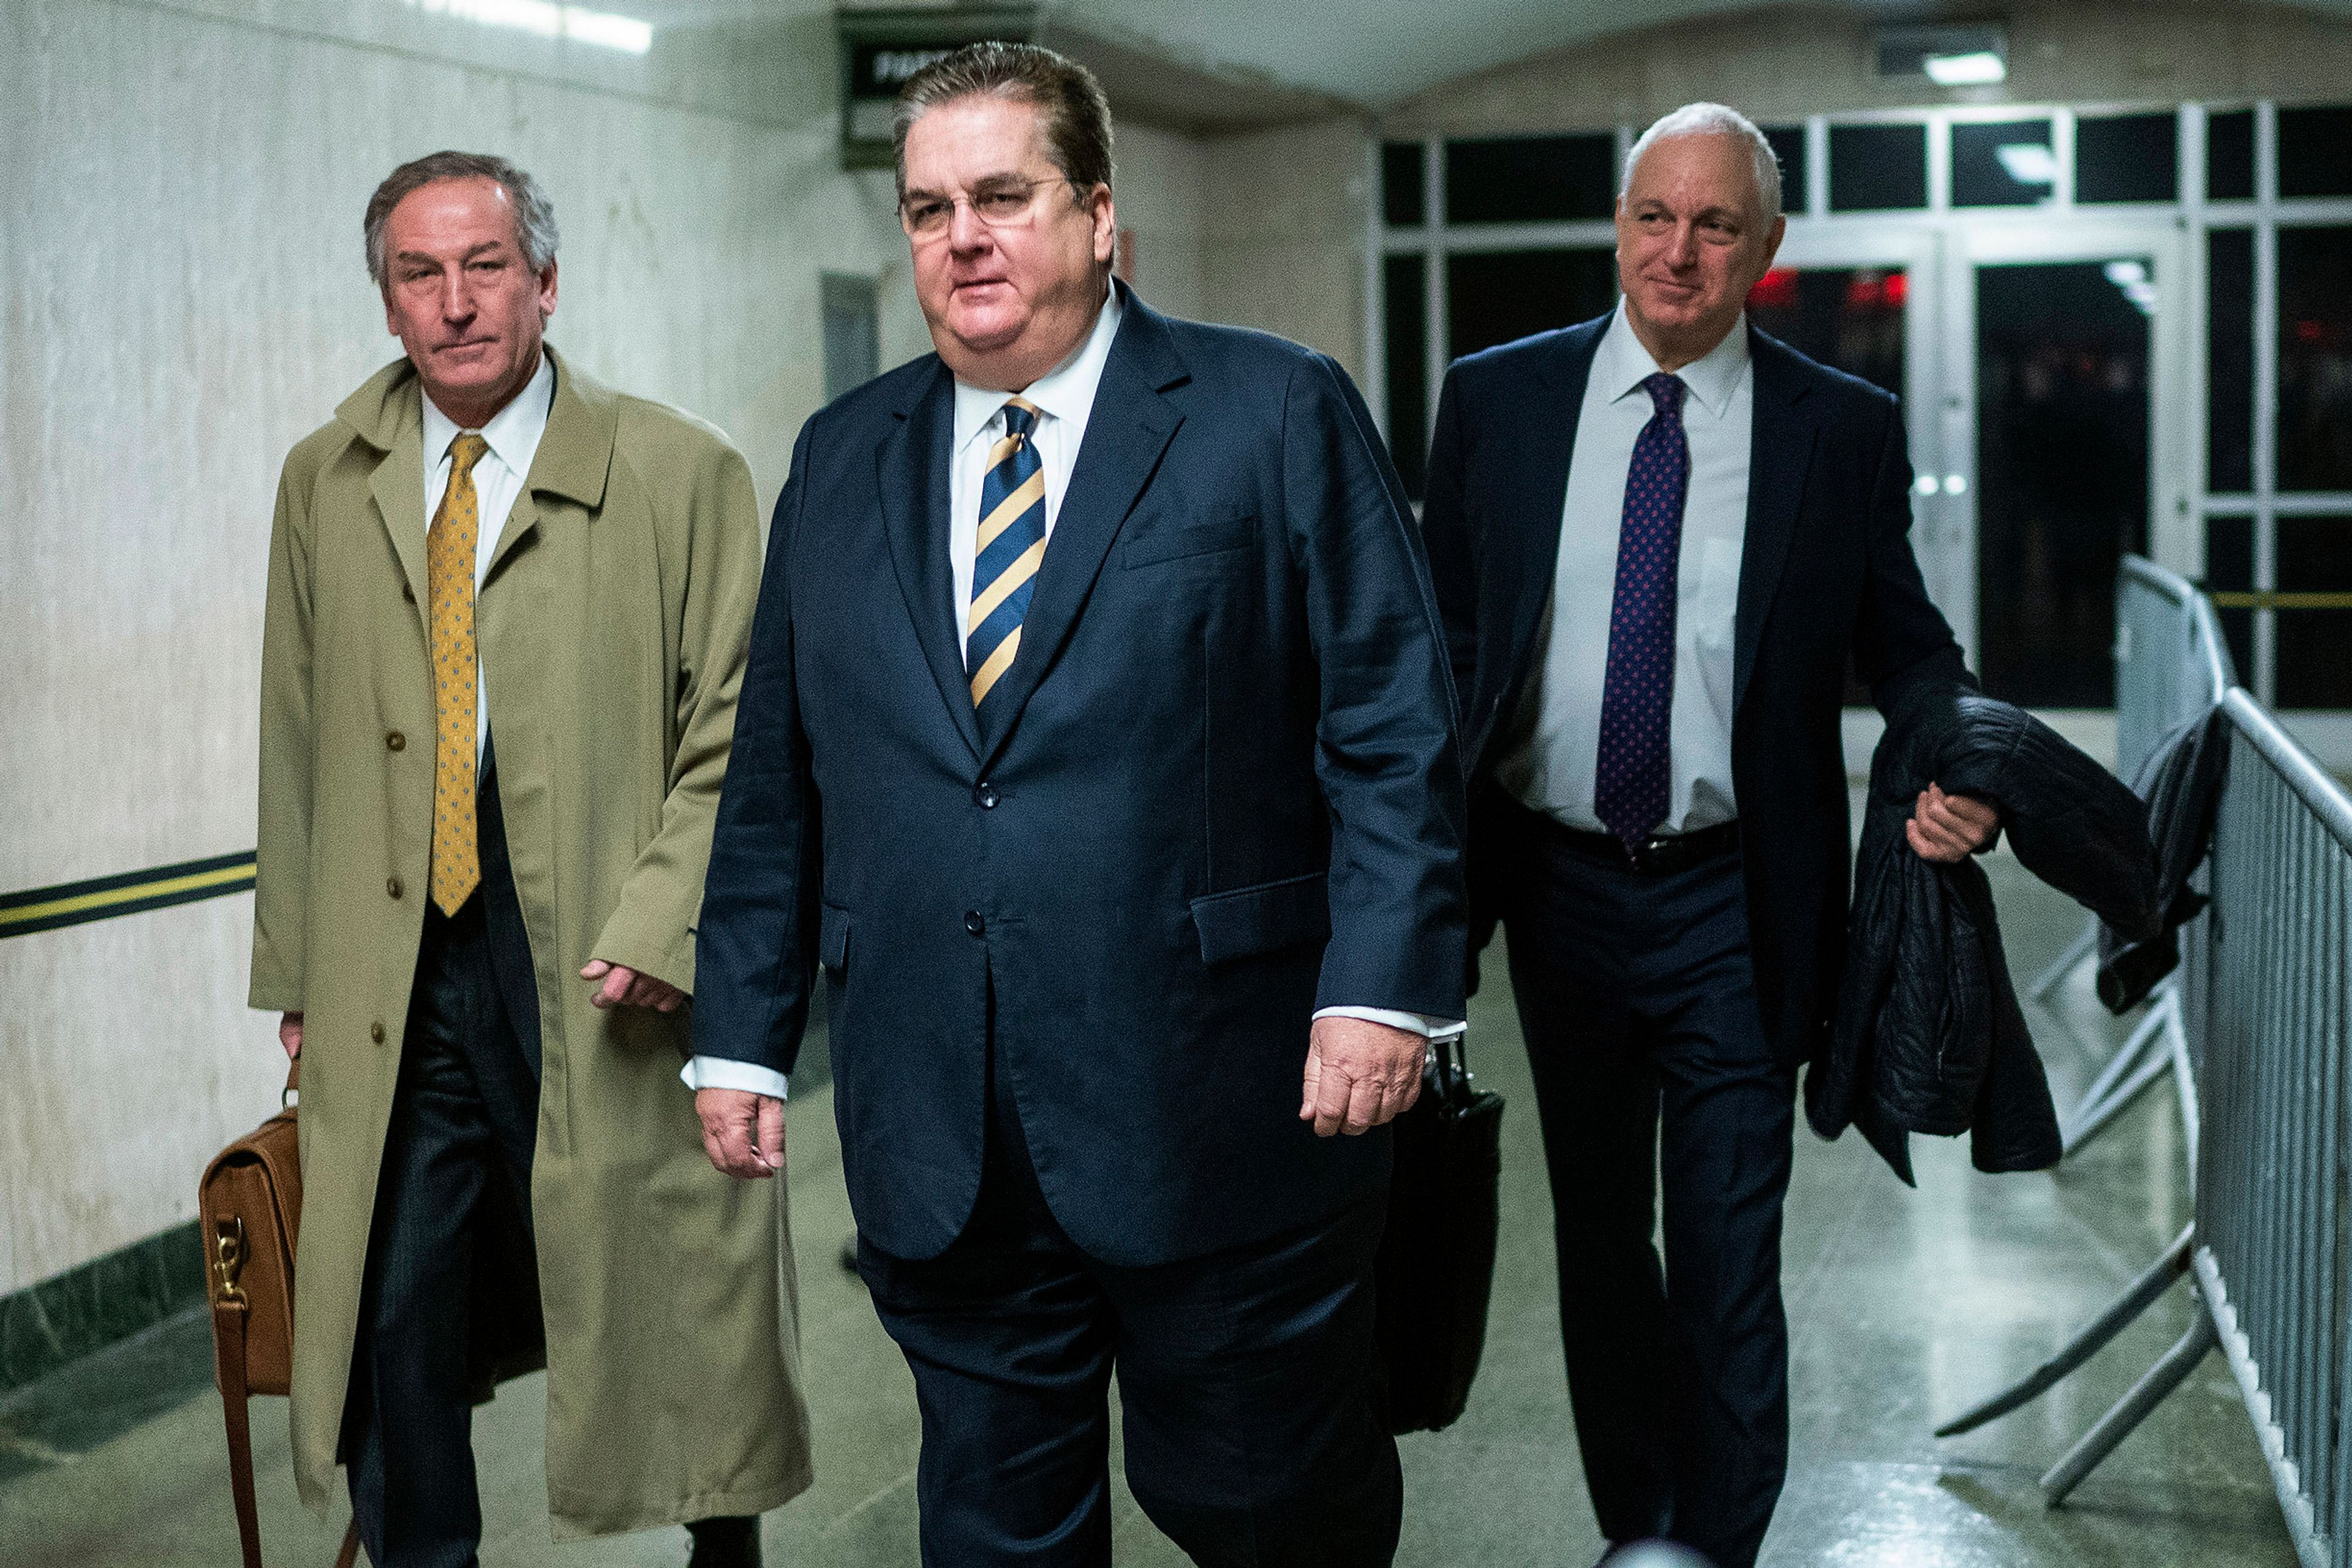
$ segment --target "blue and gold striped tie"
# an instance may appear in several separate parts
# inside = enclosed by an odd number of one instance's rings
[[[983,482],[972,579],[972,597],[967,619],[967,663],[974,708],[985,713],[986,700],[1017,658],[1023,619],[1045,549],[1045,489],[1042,466],[1032,437],[1039,409],[1016,396],[1003,406],[1005,434],[993,446]]]

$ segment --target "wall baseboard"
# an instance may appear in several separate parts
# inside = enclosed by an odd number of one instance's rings
[[[197,1222],[193,1219],[0,1299],[0,1395],[5,1394],[76,1361],[141,1332],[206,1300],[203,1254]]]

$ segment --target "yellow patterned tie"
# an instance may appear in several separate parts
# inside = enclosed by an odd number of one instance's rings
[[[431,898],[446,914],[454,915],[480,881],[476,806],[478,670],[475,629],[475,577],[480,510],[471,471],[488,447],[480,434],[462,433],[451,443],[452,467],[446,490],[427,535],[430,647],[436,717],[435,806],[430,877]]]

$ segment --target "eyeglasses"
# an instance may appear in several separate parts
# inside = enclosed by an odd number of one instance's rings
[[[1030,180],[992,180],[965,198],[976,217],[992,229],[1025,225],[1033,216],[1035,193],[1042,187],[1069,183],[1060,175]],[[958,198],[928,195],[902,200],[900,206],[902,226],[911,238],[932,240],[946,234],[951,226]]]

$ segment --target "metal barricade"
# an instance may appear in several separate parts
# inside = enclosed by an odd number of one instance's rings
[[[2116,774],[2130,781],[2168,734],[2213,709],[2235,682],[2232,660],[2210,605],[2192,584],[2139,556],[2126,556],[2120,565],[2116,590]],[[2170,977],[2150,996],[2147,1010],[2123,1046],[2112,1055],[2073,1110],[2061,1118],[2063,1141],[2069,1152],[2093,1139],[2168,1072],[2175,1077],[2192,1140],[2198,1121],[2176,977]],[[2030,996],[2044,1005],[2095,953],[2097,925],[2095,920],[2029,988]]]
[[[2225,703],[2236,733],[2210,858],[2212,907],[2191,939],[2204,961],[2191,969],[2182,1011],[2200,1024],[2199,1094],[2204,1126],[2199,1146],[2194,1266],[2202,1296],[2252,1415],[2302,1558],[2312,1568],[2352,1564],[2352,1446],[2338,1425],[2351,1341],[2345,1312],[2352,1240],[2341,1228],[2352,1217],[2345,1134],[2347,1060],[2352,1037],[2352,800],[2248,693],[2232,689]]]
[[[2345,1131],[2352,1106],[2352,800],[2248,693],[2229,684],[2232,671],[2212,616],[2189,584],[2144,562],[2129,560],[2118,588],[2118,761],[2134,765],[2166,734],[2219,701],[2232,726],[2231,760],[2204,879],[2210,907],[2181,931],[2182,963],[2158,1001],[2189,1132],[2196,1217],[2181,1237],[2084,1331],[2022,1381],[1938,1429],[1938,1436],[1965,1431],[2028,1403],[2091,1357],[2187,1273],[2194,1273],[2200,1307],[2189,1330],[2042,1479],[2053,1508],[2219,1345],[2242,1392],[2305,1568],[2352,1568],[2352,1434],[2341,1430],[2340,1409],[2352,1368],[2352,1153]]]

